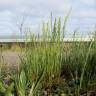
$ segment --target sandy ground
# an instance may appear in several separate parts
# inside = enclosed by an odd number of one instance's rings
[[[2,54],[3,62],[4,64],[8,64],[9,66],[9,64],[13,66],[17,66],[15,65],[19,64],[20,60],[19,58],[20,54],[19,52],[3,52]]]

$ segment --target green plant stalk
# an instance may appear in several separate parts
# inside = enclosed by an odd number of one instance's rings
[[[89,55],[93,42],[94,41],[91,41],[87,54],[84,65],[82,71],[80,81],[80,90],[82,86],[82,83],[85,71],[87,64],[87,62]]]

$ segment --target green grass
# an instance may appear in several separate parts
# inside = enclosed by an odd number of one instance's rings
[[[23,53],[24,55],[19,59],[21,60],[20,65],[16,73],[10,75],[6,80],[2,77],[4,74],[1,69],[0,89],[0,95],[3,94],[2,96],[51,96],[95,96],[96,82],[96,41],[84,42],[80,42],[66,43],[63,41],[64,39],[65,30],[67,21],[69,14],[65,18],[63,26],[60,18],[58,19],[55,18],[54,22],[52,22],[52,15],[50,22],[46,23],[43,23],[42,30],[42,34],[37,36],[36,35],[32,35],[31,39],[31,43],[25,42],[25,50],[24,48]]]

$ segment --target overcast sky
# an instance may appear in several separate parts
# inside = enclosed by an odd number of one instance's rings
[[[39,26],[42,22],[43,21],[47,21],[49,19],[50,15],[51,11],[52,12],[54,17],[57,16],[61,16],[63,18],[67,14],[70,9],[71,8],[72,8],[71,15],[70,13],[70,18],[68,22],[68,29],[71,30],[75,30],[77,28],[83,32],[84,31],[90,30],[92,27],[93,29],[95,24],[96,26],[96,0],[0,0],[0,35],[13,35],[18,34],[17,28],[18,24],[22,21],[20,21],[23,15],[24,16],[26,17],[26,26],[31,26],[34,32],[37,32],[39,28]]]

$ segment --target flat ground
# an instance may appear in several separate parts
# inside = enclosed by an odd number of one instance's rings
[[[13,65],[11,66],[16,66],[18,63],[19,65],[20,59],[19,60],[20,53],[18,52],[3,52],[2,55],[2,60],[4,64]]]

